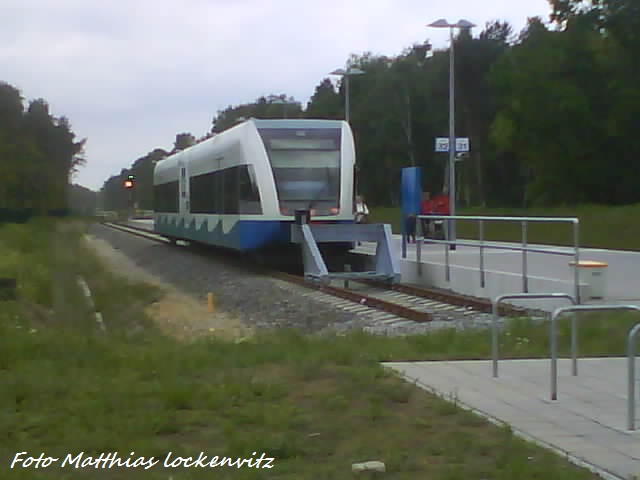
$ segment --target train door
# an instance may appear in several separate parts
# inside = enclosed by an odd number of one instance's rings
[[[179,213],[181,216],[188,215],[190,211],[190,201],[189,182],[189,178],[186,165],[182,160],[179,163],[180,176],[179,183]]]

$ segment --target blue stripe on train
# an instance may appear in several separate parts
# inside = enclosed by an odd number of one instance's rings
[[[238,221],[227,233],[222,232],[222,221],[210,232],[206,221],[197,229],[195,219],[186,224],[183,219],[164,217],[160,217],[154,224],[155,231],[166,236],[197,241],[203,243],[239,250],[252,250],[279,243],[285,244],[290,241],[290,222],[270,221]]]
[[[209,231],[207,223],[203,222],[200,228],[196,228],[195,219],[185,226],[183,219],[161,217],[154,223],[154,230],[158,233],[171,237],[193,240],[203,243],[244,251],[255,250],[269,246],[284,245],[290,243],[290,227],[294,221],[274,221],[240,220],[225,234],[222,229],[222,222],[219,222],[214,231]],[[177,220],[177,224],[172,221]]]
[[[293,222],[269,221],[239,221],[240,237],[240,250],[253,250],[268,246],[280,244],[286,244],[290,242],[290,226]]]

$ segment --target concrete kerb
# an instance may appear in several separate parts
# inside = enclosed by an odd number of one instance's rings
[[[423,257],[423,263],[418,263],[410,259],[400,259],[399,261],[403,282],[424,285],[436,288],[452,289],[461,294],[490,299],[505,293],[523,293],[519,287],[521,275],[516,273],[492,270],[485,270],[485,286],[481,287],[478,278],[478,272],[476,268],[471,266],[455,265],[450,265],[450,280],[446,281],[446,267],[443,263],[424,261]],[[574,285],[572,281],[560,280],[553,278],[529,275],[528,280],[529,292],[558,292],[573,295]],[[580,283],[580,289],[583,290],[589,286]]]
[[[106,327],[101,312],[96,311],[95,304],[93,300],[91,290],[86,282],[83,277],[77,275],[77,282],[82,290],[87,303],[88,307],[93,314],[97,324],[102,332],[106,332]]]
[[[482,281],[476,264],[449,264],[449,277],[447,281],[447,267],[445,263],[431,252],[428,257],[422,252],[421,261],[417,262],[418,251],[403,259],[399,253],[399,245],[396,241],[396,252],[403,282],[444,289],[452,289],[461,294],[490,299],[504,293],[560,292],[575,296],[575,280],[568,276],[564,278],[542,276],[538,274],[527,274],[527,292],[521,290],[522,273],[502,269],[485,268]],[[374,251],[368,246],[360,246],[356,252],[371,257]],[[580,296],[586,299],[589,287],[587,283],[579,283]],[[552,312],[556,305],[541,305],[537,303],[530,308],[540,308]],[[438,249],[437,254],[443,255]]]

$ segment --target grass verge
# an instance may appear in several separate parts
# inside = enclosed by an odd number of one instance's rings
[[[595,477],[548,452],[515,438],[509,428],[497,428],[460,409],[456,404],[432,396],[397,379],[379,366],[379,361],[451,358],[487,358],[489,350],[488,331],[445,331],[423,336],[403,338],[380,338],[359,333],[342,337],[308,336],[285,330],[262,334],[241,343],[226,342],[210,337],[183,344],[161,335],[144,315],[144,307],[159,294],[154,288],[129,283],[106,272],[78,242],[81,229],[29,225],[9,240],[0,229],[4,252],[18,255],[18,264],[27,273],[37,258],[51,277],[72,278],[79,273],[86,275],[109,329],[104,335],[79,308],[74,316],[58,316],[47,291],[55,287],[51,281],[29,287],[29,275],[22,276],[19,301],[0,302],[0,450],[0,476],[11,479],[125,478],[174,479],[208,478],[331,479],[352,478],[351,463],[369,460],[384,460],[388,479],[457,479],[480,478],[507,479],[586,479]],[[521,318],[501,335],[501,350],[505,356],[541,356],[546,354],[546,327]],[[624,343],[611,338],[624,335],[631,318],[612,320],[601,316],[581,325],[581,353],[617,353]],[[273,457],[273,468],[164,468],[163,463],[171,451],[171,458],[213,455],[246,458]],[[83,453],[83,459],[116,452],[121,460],[142,456],[160,461],[151,468],[61,468],[65,456]],[[62,237],[75,255],[58,254],[54,269],[40,252],[41,244],[31,239],[35,230],[47,245]],[[9,468],[16,452],[60,458],[48,468]],[[567,351],[568,327],[562,324],[559,344]],[[48,300],[35,314],[32,305]],[[73,280],[66,286],[73,291]]]

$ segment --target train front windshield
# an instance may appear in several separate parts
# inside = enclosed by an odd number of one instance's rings
[[[285,215],[293,215],[297,209],[311,210],[313,215],[335,215],[339,213],[340,184],[340,161],[341,129],[272,129],[264,128],[259,130],[267,152],[275,180],[281,213]]]

